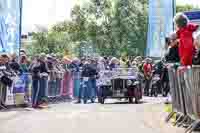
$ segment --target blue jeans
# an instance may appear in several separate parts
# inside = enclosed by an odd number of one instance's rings
[[[47,97],[47,90],[48,78],[47,77],[44,77],[40,78],[40,94],[42,99]]]
[[[81,86],[80,84],[82,84],[80,82],[82,81],[79,79],[74,79],[74,86],[73,91],[74,97],[78,98],[76,97],[80,98],[78,97],[82,94],[79,94]]]
[[[39,92],[39,81],[41,80],[37,79],[33,79],[32,82],[32,104],[34,105],[38,105],[41,98]]]
[[[46,98],[47,82],[47,78],[36,78],[38,79],[33,79],[32,84],[32,103],[33,105],[37,105],[43,102],[43,99]]]
[[[60,93],[62,85],[61,81],[62,83],[62,79],[58,78],[56,80],[56,93],[55,91],[57,97],[58,96],[60,95]]]
[[[87,81],[84,81],[82,89],[83,93],[83,100],[86,101],[90,99],[92,100],[92,91],[90,85],[91,87],[90,80]]]
[[[84,99],[85,101],[89,99],[92,101],[94,101],[96,98],[97,90],[96,83],[96,79],[94,78],[88,78],[90,79],[86,82],[85,83],[84,92],[83,96],[84,94]]]
[[[81,78],[80,82],[80,86],[78,94],[78,96],[79,102],[83,97],[82,98],[83,94],[83,80]]]
[[[56,96],[56,80],[50,80],[48,83],[48,96],[52,97],[50,96]]]
[[[94,78],[90,78],[89,81],[89,87],[91,91],[92,98],[95,99],[96,99],[97,93],[96,79]]]

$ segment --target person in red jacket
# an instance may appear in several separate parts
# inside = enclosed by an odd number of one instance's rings
[[[153,61],[149,58],[147,58],[143,66],[144,75],[145,79],[145,83],[144,94],[145,96],[149,96],[149,92],[151,81],[152,75],[152,71],[153,67],[151,63]]]
[[[176,33],[177,37],[179,40],[179,53],[181,65],[185,66],[192,65],[192,61],[195,50],[195,48],[193,44],[194,43],[193,34],[198,28],[198,25],[197,25],[190,23],[187,17],[187,16],[182,13],[178,13],[175,17],[174,19],[177,30]]]

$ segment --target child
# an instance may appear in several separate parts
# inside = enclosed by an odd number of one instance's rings
[[[193,54],[194,54],[195,49],[193,44],[194,42],[193,37],[193,33],[198,29],[198,25],[197,25],[190,23],[189,22],[187,16],[186,16],[182,13],[178,13],[175,17],[174,19],[177,30],[176,34],[178,39],[179,39],[179,52],[181,65],[185,66],[192,65]]]

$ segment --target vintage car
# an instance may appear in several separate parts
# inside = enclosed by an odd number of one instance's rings
[[[104,103],[107,98],[115,98],[120,99],[124,98],[128,99],[130,103],[133,103],[133,99],[135,99],[135,103],[138,103],[141,98],[142,100],[142,89],[140,80],[138,80],[138,74],[136,70],[129,68],[118,68],[112,71],[112,76],[109,80],[107,79],[108,84],[101,87],[99,91],[99,95],[98,99],[101,104],[105,104]]]

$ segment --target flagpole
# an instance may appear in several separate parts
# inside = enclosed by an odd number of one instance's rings
[[[173,8],[173,18],[176,14],[176,0],[173,0],[173,6],[172,4]],[[175,30],[175,26],[173,21],[172,20],[173,26],[173,30]]]
[[[20,52],[22,45],[21,37],[22,33],[22,12],[23,4],[23,0],[19,0],[19,6],[20,10],[19,8],[20,12],[20,18],[19,31],[19,54],[20,56]]]

